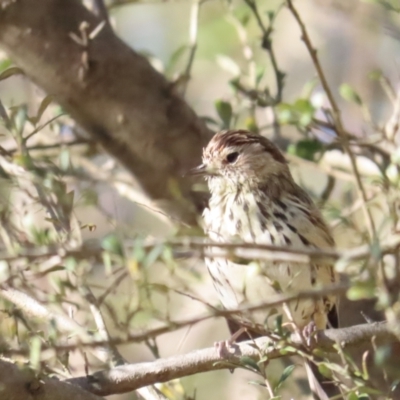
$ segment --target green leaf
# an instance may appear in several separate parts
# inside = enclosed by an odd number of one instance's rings
[[[216,56],[216,58],[217,64],[224,70],[229,73],[236,77],[241,75],[241,71],[239,65],[231,58],[225,55],[220,54]]]
[[[29,358],[31,367],[35,370],[39,370],[40,365],[41,353],[41,339],[39,336],[35,336],[31,339],[30,346],[30,356]]]
[[[379,80],[383,77],[382,71],[377,69],[372,71],[368,74],[368,78],[372,80],[378,81]]]
[[[390,357],[392,352],[392,348],[389,344],[385,346],[381,346],[376,349],[374,357],[375,363],[378,366],[383,366]]]
[[[323,376],[329,379],[333,378],[332,377],[332,372],[328,366],[324,363],[320,363],[318,366],[318,370],[321,374]]]
[[[378,4],[384,8],[388,11],[397,12],[397,13],[400,12],[400,7],[393,5],[397,3],[397,0],[395,0],[395,2],[388,0],[364,0],[364,2],[376,4]]]
[[[2,119],[4,123],[4,126],[9,130],[13,129],[12,128],[12,123],[4,106],[0,100],[0,119]]]
[[[249,381],[248,382],[248,383],[254,385],[264,387],[266,387],[266,384],[262,381],[257,381],[251,380]]]
[[[282,103],[277,106],[278,116],[279,122],[282,124],[288,124],[292,122],[293,121],[293,117],[292,108],[290,104],[284,103]]]
[[[185,44],[177,48],[172,54],[169,60],[168,64],[166,68],[167,71],[170,72],[176,67],[176,65],[188,49],[188,45]]]
[[[244,14],[240,17],[238,18],[240,22],[243,27],[246,27],[251,19],[250,13],[246,13]]]
[[[68,171],[70,169],[71,165],[70,152],[68,148],[65,148],[61,150],[59,156],[59,163],[60,169],[64,171]]]
[[[120,240],[116,235],[112,234],[110,234],[103,239],[101,245],[103,249],[110,252],[118,255],[123,256],[124,253],[122,244]]]
[[[278,382],[275,387],[275,389],[279,389],[282,385],[292,373],[294,371],[295,367],[295,365],[288,365],[284,370]]]
[[[317,140],[313,139],[306,139],[296,142],[298,143],[293,143],[288,146],[287,153],[292,154],[304,159],[311,161],[315,161],[315,155],[323,149],[323,145]]]
[[[358,400],[358,395],[354,392],[352,392],[348,394],[347,399],[348,400]]]
[[[261,81],[264,76],[266,70],[265,66],[257,65],[256,68],[256,84],[259,85]]]
[[[7,59],[9,58],[5,59],[4,59],[0,61],[0,71],[3,71],[10,67],[12,64],[12,63],[11,59]]]
[[[247,356],[242,356],[244,357],[240,357],[240,364],[249,369],[253,370],[257,372],[260,372],[260,370],[259,366],[256,361],[255,361],[251,358]]]
[[[52,102],[53,100],[53,96],[51,95],[47,95],[41,102],[37,112],[36,116],[30,118],[30,121],[35,125],[39,122],[43,114],[47,108]]]
[[[270,11],[267,11],[267,16],[270,23],[272,23],[275,17],[276,12],[272,10],[268,10]]]
[[[215,104],[216,110],[219,116],[223,123],[223,129],[229,129],[232,117],[233,112],[232,111],[232,107],[230,103],[225,101],[219,100],[215,102]]]
[[[299,99],[293,104],[293,109],[297,114],[298,123],[302,126],[305,127],[309,125],[312,121],[315,111],[315,109],[309,100],[305,99]]]
[[[111,258],[110,253],[106,252],[104,252],[102,256],[103,262],[104,267],[106,275],[109,276],[112,272],[112,262]]]
[[[67,257],[64,262],[64,266],[67,271],[74,272],[76,271],[77,264],[77,260],[75,258],[71,257]]]
[[[371,280],[366,282],[358,282],[347,291],[347,297],[348,299],[353,301],[357,300],[374,298],[376,289],[374,284]]]
[[[25,125],[28,120],[27,106],[23,105],[15,108],[17,109],[13,109],[13,116],[14,124],[16,131],[19,135],[21,135],[24,129]]]
[[[360,96],[358,94],[350,85],[346,84],[342,84],[339,89],[339,92],[342,97],[347,101],[355,103],[358,105],[362,105],[362,101]]]
[[[160,244],[155,246],[150,250],[145,258],[144,263],[143,263],[145,267],[149,267],[153,265],[161,255],[163,251],[163,244]]]
[[[246,118],[245,123],[246,129],[252,132],[257,133],[259,130],[257,125],[257,121],[251,116],[250,116]]]

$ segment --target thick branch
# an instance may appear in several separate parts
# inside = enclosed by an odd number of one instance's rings
[[[101,27],[102,19],[95,16],[83,6],[79,0],[42,0],[38,1],[22,0],[15,2],[0,0],[0,45],[34,82],[54,97],[91,136],[133,173],[146,191],[155,200],[168,200],[161,203],[167,210],[179,215],[187,222],[195,223],[193,203],[197,203],[190,191],[190,182],[181,175],[199,162],[202,148],[209,140],[211,133],[162,75],[155,71],[146,59],[135,52],[122,42],[107,25]]]
[[[33,371],[26,368],[19,367],[15,364],[4,359],[0,359],[0,367],[1,399],[16,400],[72,400],[101,400],[102,398],[83,390],[76,385],[74,385],[54,379],[41,377],[39,379]]]
[[[280,346],[268,346],[272,339],[265,337],[233,346],[235,352],[226,358],[221,357],[214,347],[195,351],[187,354],[149,362],[121,366],[105,371],[100,371],[88,377],[79,377],[68,380],[68,382],[78,385],[86,390],[103,396],[118,393],[128,392],[149,385],[160,382],[164,382],[198,373],[230,368],[243,365],[242,357],[249,357],[257,362],[260,358],[260,354],[267,355],[269,359],[284,357],[290,355],[287,351],[282,354]],[[386,324],[379,323],[354,326],[344,329],[320,331],[318,334],[317,347],[331,353],[338,342],[344,348],[359,346],[370,342],[373,336],[377,343],[384,343],[395,342],[396,338],[388,329]],[[301,345],[301,339],[293,336],[292,340],[295,345]]]

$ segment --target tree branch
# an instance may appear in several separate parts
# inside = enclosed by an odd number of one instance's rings
[[[200,161],[202,147],[207,143],[211,136],[211,132],[160,73],[154,70],[148,61],[131,49],[116,36],[108,25],[101,26],[102,20],[89,11],[77,0],[43,0],[36,2],[21,0],[14,2],[0,0],[0,45],[34,82],[54,97],[79,124],[89,132],[93,140],[99,143],[133,173],[147,193],[167,211],[187,222],[196,224],[194,205],[200,207],[200,200],[191,193],[191,180],[181,176]]]
[[[79,386],[90,392],[105,396],[112,394],[128,392],[155,383],[164,382],[199,373],[244,366],[242,357],[249,357],[257,362],[263,356],[267,356],[269,360],[288,356],[292,354],[287,352],[282,353],[280,346],[270,338],[264,337],[255,340],[241,343],[233,346],[234,352],[225,358],[220,356],[214,348],[197,350],[187,354],[149,362],[121,366],[105,371],[100,371],[90,376],[80,377],[69,379],[68,382]],[[369,343],[374,336],[377,343],[383,343],[395,342],[396,338],[384,323],[375,323],[334,330],[319,331],[315,347],[328,352],[335,352],[335,346],[339,343],[343,349]],[[291,343],[296,346],[301,346],[302,341],[292,334]],[[273,346],[267,346],[273,343]]]
[[[371,241],[376,238],[376,230],[373,218],[370,210],[367,206],[368,200],[364,186],[359,173],[355,155],[353,153],[349,143],[349,138],[343,125],[340,110],[330,88],[318,58],[317,51],[313,46],[306,27],[297,10],[293,4],[293,0],[285,0],[288,8],[294,17],[301,31],[301,38],[305,45],[309,53],[322,86],[324,90],[332,109],[332,114],[334,121],[337,134],[345,151],[348,155],[350,160],[353,172],[357,185],[357,190],[358,194],[362,200],[362,207]]]
[[[42,400],[103,400],[95,394],[90,393],[75,385],[52,378],[39,377],[34,371],[25,367],[21,367],[5,359],[0,359],[0,371],[1,393],[1,398],[9,400],[29,400],[33,399]]]

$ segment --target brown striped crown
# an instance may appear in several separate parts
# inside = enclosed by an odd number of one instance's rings
[[[226,131],[221,131],[215,134],[203,152],[203,158],[206,159],[212,158],[216,154],[220,153],[227,148],[238,148],[253,144],[258,144],[262,147],[263,151],[268,152],[274,160],[286,164],[287,162],[285,158],[278,148],[273,143],[263,136],[244,130],[224,130]]]

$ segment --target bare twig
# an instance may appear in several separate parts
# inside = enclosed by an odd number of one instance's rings
[[[156,246],[164,245],[174,248],[176,257],[207,256],[214,256],[229,258],[239,257],[245,259],[289,260],[300,263],[307,263],[313,260],[324,259],[352,261],[365,260],[371,257],[371,247],[368,245],[363,245],[346,250],[333,250],[310,248],[299,248],[264,244],[246,243],[217,243],[202,238],[194,237],[185,237],[183,238],[173,239],[166,241],[153,241],[149,243],[144,243],[142,248],[146,251],[150,250]],[[30,260],[39,260],[51,256],[58,255],[62,257],[72,257],[79,259],[94,257],[100,257],[103,251],[100,244],[92,243],[73,248],[52,246],[26,250],[13,255],[8,252],[0,252],[0,259],[10,262],[22,258],[26,258]],[[380,242],[380,257],[396,252],[400,244],[400,235],[392,235]],[[126,249],[132,247],[135,243],[125,243]]]
[[[205,0],[193,0],[191,9],[190,18],[189,44],[189,56],[185,71],[183,75],[182,91],[183,97],[186,93],[188,83],[191,77],[191,72],[197,49],[198,26],[200,9],[201,5]]]
[[[81,290],[85,299],[89,302],[91,311],[96,325],[98,330],[99,336],[102,340],[108,341],[107,351],[109,360],[105,361],[111,361],[111,365],[114,366],[122,365],[126,364],[126,361],[119,352],[117,348],[112,343],[104,320],[97,300],[93,294],[89,287],[85,286],[81,288]]]
[[[25,147],[27,151],[40,150],[44,150],[57,149],[64,146],[68,147],[71,146],[81,145],[86,144],[90,144],[94,145],[96,143],[95,142],[88,139],[79,138],[77,139],[63,142],[63,141],[58,142],[50,144],[42,144],[44,145],[39,144]],[[18,151],[19,150],[15,148],[11,148],[13,149],[8,150],[10,154],[14,153]]]
[[[372,241],[376,236],[376,230],[372,215],[369,208],[367,206],[368,198],[361,179],[355,157],[349,145],[349,139],[344,128],[339,108],[330,88],[317,56],[317,51],[313,46],[304,23],[301,18],[297,10],[294,6],[292,0],[286,0],[287,6],[297,22],[301,31],[301,38],[305,45],[309,53],[321,83],[332,109],[332,114],[335,125],[336,131],[342,143],[344,149],[349,156],[353,171],[354,176],[356,180],[358,193],[363,202],[362,208],[366,219],[369,234]]]
[[[248,5],[256,19],[258,25],[263,34],[262,42],[262,46],[267,52],[269,56],[274,73],[276,82],[277,90],[275,96],[269,96],[269,105],[273,106],[281,102],[284,84],[284,80],[285,74],[279,69],[274,51],[271,40],[271,35],[273,31],[273,24],[274,20],[280,9],[275,12],[274,17],[270,22],[270,24],[267,28],[264,24],[258,9],[257,4],[255,0],[245,0],[246,4]]]
[[[350,287],[346,284],[341,284],[318,289],[312,289],[291,294],[278,294],[271,297],[270,301],[246,305],[230,310],[218,310],[213,308],[206,314],[178,321],[168,321],[166,325],[138,333],[129,334],[124,337],[114,338],[110,340],[76,340],[67,344],[42,344],[42,350],[65,351],[70,351],[87,348],[96,348],[114,345],[142,342],[166,333],[202,322],[215,317],[230,317],[239,314],[272,308],[295,300],[319,298],[331,294],[337,294],[344,293]],[[7,355],[16,354],[27,355],[27,349],[8,349],[3,352]]]
[[[2,285],[0,287],[0,297],[14,304],[28,316],[32,318],[35,318],[43,322],[49,323],[49,321],[55,321],[57,328],[65,332],[82,332],[83,328],[70,318],[51,311],[30,296],[13,288]]]
[[[108,342],[108,346],[104,346],[109,350],[107,352],[113,366],[120,366],[128,364],[116,347],[113,343],[108,331],[100,309],[99,303],[91,291],[87,286],[82,289],[86,299],[90,304],[90,308],[100,335],[101,339]],[[168,400],[156,387],[148,387],[141,387],[136,390],[140,396],[146,400]]]

